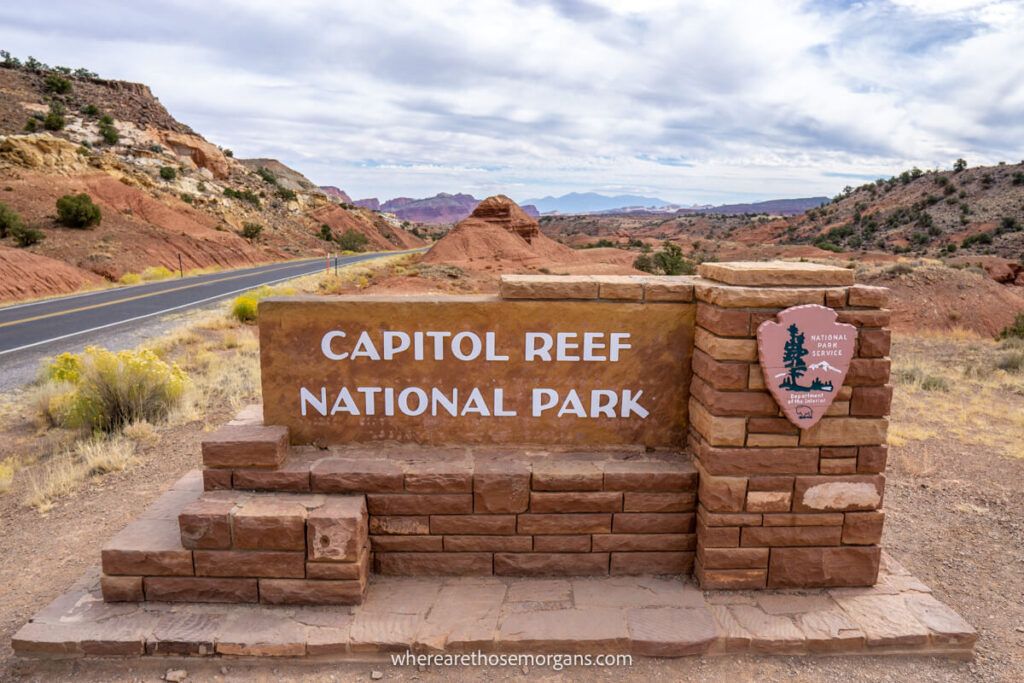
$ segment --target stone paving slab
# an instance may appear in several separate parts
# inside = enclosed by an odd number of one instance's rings
[[[21,656],[53,658],[142,655],[319,657],[340,659],[387,651],[445,652],[628,653],[639,656],[718,655],[740,653],[779,655],[830,654],[915,654],[971,658],[976,637],[974,629],[894,560],[883,554],[880,582],[876,587],[806,591],[699,591],[689,577],[513,578],[489,577],[373,577],[364,604],[354,607],[291,607],[165,603],[104,603],[100,595],[98,570],[90,571],[67,592],[38,614],[13,637],[12,648]]]

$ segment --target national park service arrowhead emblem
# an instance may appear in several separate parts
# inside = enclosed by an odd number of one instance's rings
[[[766,385],[788,419],[803,430],[811,427],[823,417],[843,384],[853,357],[857,331],[855,326],[836,322],[838,315],[835,310],[819,305],[802,305],[786,309],[778,313],[776,321],[767,320],[760,324],[757,331],[759,357]]]

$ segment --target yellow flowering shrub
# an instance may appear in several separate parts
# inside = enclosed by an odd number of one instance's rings
[[[81,355],[64,352],[55,357],[46,368],[46,379],[57,382],[64,382],[77,383],[81,374],[82,366]]]

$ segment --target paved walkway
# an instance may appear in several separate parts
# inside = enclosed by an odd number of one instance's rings
[[[554,578],[550,579],[374,577],[363,605],[354,608],[152,603],[103,603],[94,570],[17,632],[12,644],[17,654],[42,657],[176,655],[361,657],[367,653],[393,651],[440,652],[623,653],[645,656],[674,656],[752,652],[764,654],[924,654],[970,657],[976,636],[973,629],[895,561],[884,555],[880,580],[876,587],[812,591],[702,592],[688,578],[648,577]]]

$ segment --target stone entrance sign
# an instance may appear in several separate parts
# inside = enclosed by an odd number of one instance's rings
[[[838,315],[834,309],[818,305],[803,305],[785,309],[777,315],[778,321],[764,321],[757,329],[759,356],[765,383],[789,420],[800,428],[807,429],[816,424],[825,414],[833,402],[845,379],[854,355],[857,328],[853,325],[836,322]]]
[[[486,297],[295,297],[264,300],[260,307],[260,340],[265,423],[288,426],[293,443],[338,444],[348,442],[394,441],[438,444],[452,443],[679,446],[684,434],[694,323],[693,305],[670,303],[651,304],[592,301],[512,301]]]

